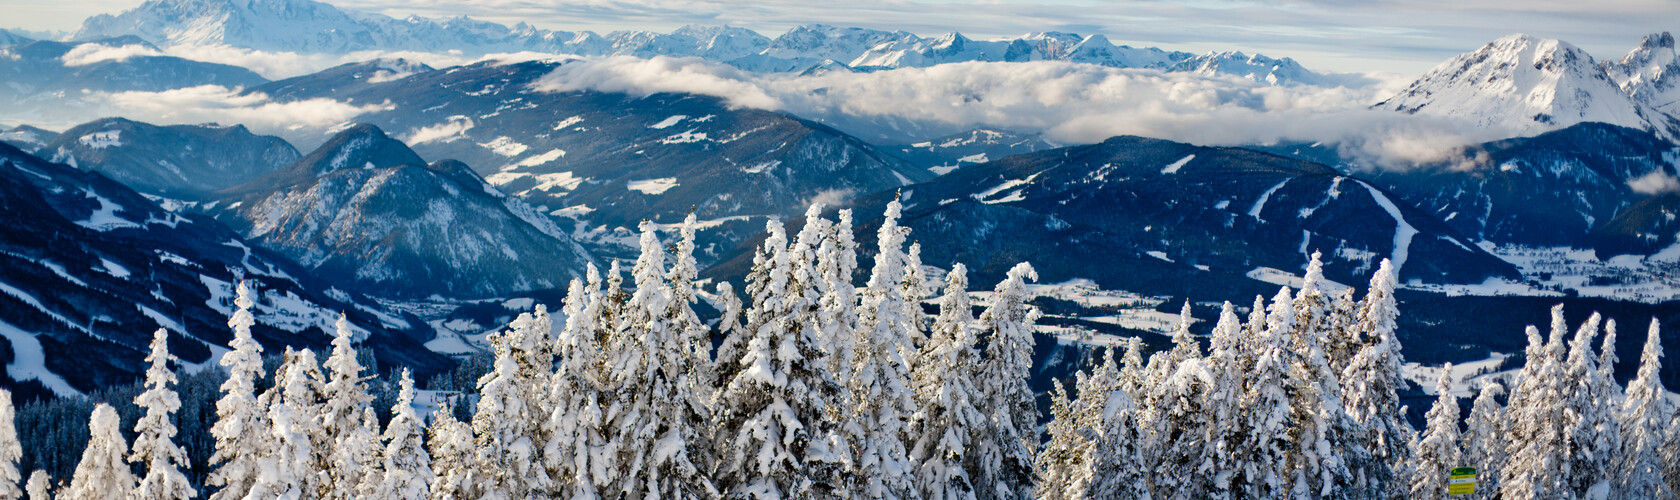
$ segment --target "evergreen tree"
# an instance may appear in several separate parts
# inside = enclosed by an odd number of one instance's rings
[[[901,315],[907,328],[906,335],[910,340],[904,355],[907,362],[915,362],[916,347],[926,343],[927,316],[922,306],[930,294],[928,281],[921,257],[921,247],[919,242],[912,242],[904,257],[904,276],[901,281],[900,290],[904,311]]]
[[[908,436],[908,420],[917,410],[909,378],[917,340],[921,336],[919,300],[926,295],[921,282],[909,283],[906,278],[921,279],[920,269],[912,269],[902,247],[908,229],[897,226],[901,208],[897,200],[889,203],[878,237],[879,247],[871,277],[864,290],[854,344],[856,359],[850,382],[852,418],[848,419],[847,432],[856,449],[854,476],[862,481],[860,494],[863,498],[896,499],[916,496],[912,467],[908,460],[904,437]],[[907,316],[913,306],[917,308],[915,316]]]
[[[1300,418],[1290,400],[1289,387],[1289,357],[1288,332],[1292,329],[1293,315],[1289,288],[1283,287],[1273,300],[1261,337],[1255,340],[1255,362],[1249,376],[1249,385],[1242,398],[1242,405],[1247,411],[1246,418],[1240,422],[1240,433],[1245,437],[1233,461],[1235,472],[1233,488],[1239,497],[1256,498],[1275,498],[1288,497],[1294,474],[1288,467],[1291,450],[1296,446],[1290,432]]]
[[[379,438],[378,419],[372,407],[364,408],[357,425],[344,431],[345,435],[339,439],[333,453],[329,479],[332,485],[323,493],[322,498],[352,499],[369,497],[374,494],[383,477],[380,455],[382,448]]]
[[[1567,388],[1563,392],[1570,397],[1563,402],[1568,410],[1565,415],[1569,461],[1566,469],[1572,491],[1578,496],[1590,496],[1589,491],[1596,489],[1608,491],[1615,454],[1620,451],[1620,432],[1614,409],[1619,405],[1612,400],[1620,396],[1621,390],[1611,381],[1603,381],[1596,357],[1592,351],[1601,318],[1595,313],[1577,332],[1567,359]],[[1613,335],[1614,321],[1607,325]]]
[[[1358,315],[1358,302],[1355,298],[1355,289],[1349,286],[1336,296],[1329,309],[1328,323],[1328,337],[1325,343],[1326,357],[1334,373],[1341,374],[1360,349],[1362,341],[1359,330],[1356,326]]]
[[[1036,425],[1038,412],[1034,403],[1034,394],[1026,382],[1031,370],[1033,345],[1032,326],[1041,313],[1029,306],[1026,279],[1037,280],[1037,274],[1030,264],[1020,262],[1008,272],[1005,280],[998,285],[992,297],[993,304],[981,315],[978,329],[986,335],[986,356],[976,376],[979,397],[977,406],[987,422],[972,438],[975,450],[969,472],[981,500],[1013,500],[1031,497],[1033,488],[1034,453],[1038,440]]]
[[[1643,350],[1637,375],[1627,386],[1625,400],[1620,410],[1621,448],[1618,455],[1619,462],[1616,468],[1619,482],[1617,490],[1628,499],[1653,499],[1670,498],[1674,493],[1670,485],[1673,478],[1665,478],[1663,431],[1674,417],[1674,407],[1665,395],[1665,389],[1660,377],[1662,351],[1659,322],[1653,318]]]
[[[849,387],[856,358],[856,333],[859,326],[857,289],[851,281],[857,266],[857,246],[853,235],[851,210],[839,210],[837,222],[828,225],[828,235],[817,249],[818,272],[821,277],[820,319],[821,329],[821,342],[830,348],[829,369],[841,385]],[[818,220],[807,214],[807,221]]]
[[[705,408],[716,385],[716,379],[711,360],[712,339],[710,330],[703,324],[691,306],[697,301],[695,282],[698,278],[698,265],[695,258],[697,219],[691,210],[682,224],[673,254],[673,262],[667,277],[671,296],[666,314],[670,319],[674,331],[679,333],[683,343],[686,368],[681,384],[686,386],[685,391],[693,400],[690,404],[700,408]],[[701,466],[703,470],[710,467],[709,461]],[[702,432],[700,438],[706,437]]]
[[[1413,481],[1409,485],[1411,498],[1440,498],[1446,495],[1451,477],[1451,469],[1463,464],[1463,453],[1460,447],[1459,410],[1457,399],[1451,393],[1455,381],[1452,375],[1452,363],[1446,363],[1436,388],[1437,400],[1426,416],[1428,424],[1414,451]]]
[[[1478,468],[1477,475],[1477,498],[1492,498],[1499,488],[1498,478],[1505,462],[1506,448],[1504,441],[1504,409],[1496,398],[1504,390],[1500,384],[1491,381],[1482,387],[1475,400],[1463,436],[1464,465]]]
[[[975,407],[975,389],[972,377],[976,362],[974,349],[973,318],[967,291],[967,269],[958,262],[947,276],[945,293],[940,300],[940,310],[913,373],[919,409],[912,435],[917,437],[911,451],[911,463],[916,464],[917,485],[924,500],[974,500],[975,488],[964,466],[970,453],[971,433],[983,424],[981,415]]]
[[[477,466],[473,431],[469,425],[455,418],[448,403],[443,403],[434,415],[427,444],[436,478],[430,485],[430,498],[434,500],[445,500],[479,498],[481,480]]]
[[[385,446],[379,457],[381,461],[377,483],[372,498],[408,500],[426,498],[428,491],[428,486],[434,479],[430,456],[424,446],[424,423],[416,413],[412,405],[415,395],[414,383],[407,368],[400,373],[398,398],[392,409],[393,416],[385,431],[383,439]]]
[[[1076,491],[1081,481],[1074,481],[1076,492],[1084,494],[1082,498],[1099,499],[1134,499],[1147,500],[1151,498],[1147,478],[1156,471],[1148,470],[1144,454],[1139,446],[1143,438],[1135,423],[1136,408],[1129,393],[1123,389],[1117,389],[1104,394],[1095,394],[1081,398],[1107,396],[1103,406],[1101,430],[1098,434],[1098,444],[1087,448],[1088,486],[1082,491]]]
[[[1318,288],[1324,281],[1319,253],[1313,252],[1302,287],[1293,304],[1295,320],[1291,335],[1293,355],[1291,365],[1294,403],[1303,417],[1296,432],[1302,444],[1299,454],[1301,477],[1296,486],[1297,495],[1327,498],[1361,498],[1365,495],[1353,470],[1369,470],[1372,461],[1362,441],[1365,431],[1345,410],[1341,385],[1338,375],[1332,368],[1324,349],[1334,335],[1329,298]]]
[[[1081,441],[1085,438],[1078,433],[1078,414],[1060,380],[1054,380],[1051,392],[1051,420],[1046,426],[1046,432],[1049,436],[1049,440],[1036,458],[1036,498],[1040,500],[1068,500],[1081,498],[1082,491],[1070,496],[1069,489],[1078,468],[1075,454],[1084,450]]]
[[[1244,425],[1247,412],[1243,406],[1244,386],[1248,372],[1241,364],[1241,345],[1242,327],[1231,302],[1225,302],[1211,336],[1207,365],[1213,377],[1212,388],[1208,395],[1210,433],[1204,455],[1204,467],[1196,472],[1205,485],[1201,488],[1210,499],[1228,499],[1234,495],[1232,481],[1239,472],[1236,459],[1241,453],[1239,447],[1245,440]]]
[[[1564,470],[1569,461],[1566,439],[1570,428],[1566,411],[1580,411],[1565,407],[1572,400],[1565,362],[1565,337],[1567,330],[1560,307],[1554,307],[1552,332],[1541,353],[1526,362],[1536,367],[1524,369],[1507,410],[1508,460],[1501,472],[1501,492],[1509,498],[1566,498],[1572,494],[1569,475]],[[1532,341],[1538,337],[1538,331],[1531,326],[1528,335]]]
[[[216,441],[216,450],[211,459],[211,464],[221,464],[208,476],[207,485],[222,487],[210,495],[210,500],[233,500],[244,497],[259,473],[257,461],[269,448],[268,441],[270,433],[263,415],[265,411],[256,398],[255,380],[263,374],[262,346],[252,338],[250,328],[256,323],[251,312],[253,291],[245,281],[240,281],[235,302],[237,309],[227,323],[233,331],[233,339],[228,346],[232,349],[221,357],[219,364],[229,369],[228,379],[221,385],[222,397],[217,403],[217,420],[210,430]]]
[[[570,284],[564,307],[567,322],[556,342],[555,350],[559,356],[557,368],[550,381],[548,397],[554,408],[547,418],[544,433],[549,439],[543,450],[544,463],[553,482],[551,491],[563,498],[579,500],[600,498],[599,485],[610,484],[616,469],[610,453],[606,451],[601,408],[602,375],[597,364],[597,352],[594,334],[603,304],[598,275],[590,265],[588,286],[575,279]]]
[[[36,469],[30,475],[25,487],[29,500],[51,500],[51,479],[44,470]]]
[[[195,498],[197,494],[178,467],[187,465],[185,451],[173,442],[177,430],[170,417],[181,406],[179,397],[170,386],[179,380],[167,365],[173,358],[167,349],[167,331],[161,328],[156,331],[146,360],[149,364],[145,384],[146,390],[135,399],[135,405],[144,408],[145,412],[136,425],[135,430],[138,434],[128,461],[144,465],[146,471],[130,498],[147,500]]]
[[[330,447],[320,450],[327,460],[324,469],[328,476],[322,484],[321,497],[330,499],[351,498],[358,496],[358,487],[366,473],[367,462],[378,435],[377,428],[369,432],[363,425],[363,414],[372,408],[368,404],[374,399],[368,392],[352,340],[354,334],[346,316],[342,313],[336,323],[331,353],[324,364],[329,377],[322,387],[323,402],[318,421],[325,438],[321,444]]]
[[[1190,304],[1186,301],[1182,306],[1179,318],[1172,335],[1173,346],[1170,350],[1152,355],[1145,370],[1144,386],[1158,388],[1162,386],[1167,379],[1175,374],[1183,362],[1193,359],[1200,359],[1202,355],[1199,344],[1190,332],[1190,327],[1194,320],[1191,314]],[[1159,395],[1155,390],[1140,394],[1141,404],[1145,413],[1155,412]]]
[[[1074,412],[1077,418],[1075,431],[1079,437],[1075,442],[1070,477],[1066,491],[1069,498],[1082,498],[1091,488],[1095,481],[1092,450],[1101,444],[1105,417],[1110,392],[1120,390],[1122,382],[1117,357],[1114,347],[1105,348],[1101,360],[1095,362],[1089,373],[1082,371],[1076,374],[1078,399],[1074,403]]]
[[[94,407],[89,424],[90,438],[76,469],[68,490],[61,492],[60,497],[72,500],[116,500],[124,498],[134,489],[137,480],[125,460],[128,444],[121,431],[119,416],[110,405],[102,403]]]
[[[1406,385],[1400,371],[1404,362],[1399,342],[1395,334],[1398,311],[1394,294],[1396,282],[1392,265],[1385,259],[1373,275],[1366,296],[1360,305],[1354,328],[1365,342],[1341,374],[1345,411],[1364,431],[1364,436],[1357,438],[1371,454],[1370,460],[1356,466],[1351,472],[1363,482],[1360,494],[1370,497],[1396,496],[1410,480],[1404,476],[1405,465],[1409,460],[1408,435],[1411,431],[1410,425],[1405,422],[1397,391]]]
[[[268,407],[266,418],[270,435],[267,441],[269,448],[260,461],[258,473],[251,489],[244,498],[252,500],[271,498],[301,499],[317,497],[321,489],[319,450],[314,444],[319,440],[318,419],[321,381],[315,355],[308,349],[293,352],[288,346],[283,364],[276,370],[275,386],[260,398]]]
[[[1124,353],[1119,374],[1119,389],[1126,391],[1128,395],[1133,395],[1133,403],[1135,410],[1136,395],[1146,391],[1143,380],[1143,372],[1146,366],[1142,360],[1142,340],[1137,337],[1127,338],[1127,343]]]
[[[539,307],[535,312],[522,314],[504,331],[492,334],[489,338],[497,353],[492,370],[480,379],[478,386],[480,398],[471,424],[476,445],[477,486],[482,488],[479,498],[487,500],[525,498],[548,487],[546,470],[538,464],[536,440],[540,438],[533,428],[540,421],[533,417],[540,411],[528,396],[533,390],[533,375],[521,366],[520,357],[524,356],[526,341],[531,335],[546,334],[547,312]]]
[[[23,479],[18,462],[22,455],[22,448],[18,438],[15,423],[15,412],[10,391],[0,389],[0,500],[14,500],[22,497],[24,493],[19,483]]]

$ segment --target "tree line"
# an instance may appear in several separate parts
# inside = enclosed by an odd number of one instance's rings
[[[1451,468],[1476,467],[1480,498],[1667,498],[1680,489],[1680,426],[1659,377],[1661,342],[1653,320],[1636,378],[1624,389],[1610,377],[1616,325],[1595,315],[1570,333],[1559,306],[1547,337],[1531,325],[1525,367],[1505,377],[1484,377],[1467,419],[1462,419],[1451,366],[1445,367],[1424,430],[1407,423],[1397,392],[1406,385],[1396,327],[1395,276],[1385,259],[1361,299],[1352,290],[1328,291],[1315,253],[1298,291],[1285,286],[1269,301],[1257,296],[1245,319],[1226,301],[1203,350],[1186,303],[1168,349],[1143,360],[1138,338],[1113,349],[1050,393],[1050,418],[1042,429],[1030,378],[1037,309],[1029,305],[1034,269],[1024,262],[1009,270],[976,317],[964,265],[954,263],[936,296],[894,201],[887,206],[872,270],[862,288],[851,283],[859,263],[850,210],[830,221],[813,205],[797,235],[771,220],[740,295],[724,281],[710,299],[722,313],[713,325],[699,319],[694,215],[689,215],[668,247],[649,221],[641,224],[641,252],[626,277],[616,260],[604,274],[593,265],[569,284],[558,325],[542,305],[487,338],[495,353],[472,398],[453,399],[427,416],[417,412],[415,383],[404,369],[383,419],[350,326],[342,317],[324,364],[310,349],[286,349],[278,366],[265,367],[262,347],[250,336],[253,289],[240,284],[214,417],[203,484],[211,500],[284,498],[849,499],[995,500],[1269,498],[1445,498]],[[70,479],[55,481],[40,469],[23,482],[9,393],[0,393],[0,498],[191,499],[201,494],[184,472],[194,461],[176,439],[181,403],[163,329],[155,333],[143,387],[132,398],[139,413],[130,444],[115,408],[99,403],[88,417],[88,441]],[[921,306],[930,299],[939,305],[931,316]]]

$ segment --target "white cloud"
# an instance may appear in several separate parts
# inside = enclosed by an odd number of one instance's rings
[[[1344,152],[1382,167],[1399,168],[1447,162],[1463,164],[1468,145],[1509,135],[1504,131],[1478,129],[1450,119],[1412,116],[1367,108],[1395,87],[1390,78],[1365,88],[1276,87],[1244,79],[1058,62],[1006,63],[963,63],[865,73],[831,72],[814,76],[745,73],[723,64],[694,59],[610,57],[580,60],[565,64],[536,84],[539,90],[560,91],[587,89],[636,94],[687,92],[722,97],[735,106],[784,111],[811,118],[849,117],[931,125],[935,128],[993,127],[1043,133],[1048,140],[1065,143],[1092,143],[1117,135],[1139,135],[1205,145],[1269,144],[1285,141],[1319,142],[1338,145]]]
[[[462,115],[456,115],[450,117],[444,122],[416,129],[403,140],[408,144],[415,145],[431,142],[452,142],[466,137],[465,132],[473,128],[475,124],[469,117]]]
[[[160,56],[165,55],[156,49],[142,45],[109,46],[92,43],[88,43],[75,46],[60,58],[65,66],[83,66],[106,61],[122,61],[139,56]]]
[[[243,124],[259,132],[272,133],[327,127],[350,120],[362,114],[393,108],[389,103],[361,105],[354,105],[334,100],[320,98],[278,103],[262,93],[244,93],[240,90],[208,85],[158,92],[141,92],[93,93],[89,99],[108,108],[111,114],[159,124],[172,124],[214,122]]]
[[[1635,192],[1648,195],[1653,195],[1671,192],[1680,192],[1680,180],[1661,169],[1658,169],[1636,178],[1629,180],[1626,184]]]

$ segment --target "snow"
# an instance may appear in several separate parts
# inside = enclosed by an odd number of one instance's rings
[[[42,266],[54,271],[59,276],[72,283],[82,287],[88,287],[87,283],[69,274],[64,266],[45,260],[39,261]]]
[[[188,331],[175,320],[155,310],[145,306],[136,304],[136,306],[141,313],[149,318],[153,319],[159,326],[175,332],[184,334]]]
[[[29,380],[37,380],[60,397],[78,396],[82,394],[74,388],[61,376],[45,368],[45,355],[41,344],[34,334],[20,329],[4,321],[0,321],[0,333],[10,342],[14,360],[6,366],[7,374],[14,380],[20,381]]]
[[[1654,304],[1680,299],[1680,262],[1664,259],[1664,253],[1646,257],[1634,256],[1619,256],[1606,260],[1599,260],[1593,250],[1564,247],[1531,247],[1515,245],[1498,245],[1482,242],[1482,249],[1517,267],[1523,276],[1521,283],[1494,278],[1478,285],[1436,284],[1413,282],[1405,284],[1405,288],[1457,295],[1493,296],[1504,295],[1535,296],[1561,296],[1570,290],[1583,297],[1600,297]],[[1680,250],[1672,247],[1664,250],[1680,254]]]
[[[491,150],[493,153],[507,157],[514,157],[524,153],[529,148],[527,145],[519,143],[510,137],[504,136],[500,136],[487,143],[480,143],[479,145]]]
[[[746,167],[742,169],[743,172],[755,174],[764,172],[768,169],[772,169],[780,165],[781,161],[779,160],[772,160],[770,161],[756,164],[750,167]]]
[[[536,185],[517,194],[523,195],[536,191],[546,192],[556,189],[562,189],[568,191],[574,190],[589,179],[575,176],[570,170],[556,173],[536,174],[517,172],[501,172],[490,176],[485,179],[489,184],[497,186],[504,186],[521,179],[530,178],[536,180]]]
[[[693,129],[682,133],[666,137],[659,142],[666,145],[674,144],[679,144],[694,143],[708,140],[707,134],[703,132],[695,132]]]
[[[989,198],[1005,190],[1012,189],[1033,182],[1041,172],[1032,175],[1025,179],[1015,180],[1006,180],[1001,184],[976,194],[972,195],[973,198],[984,203],[992,204],[1013,201],[1023,200],[1021,191],[1017,191],[1002,199],[994,200],[986,200]]]
[[[1377,203],[1395,220],[1397,227],[1394,239],[1394,249],[1390,259],[1396,276],[1400,275],[1403,266],[1408,256],[1409,246],[1413,238],[1419,231],[1406,222],[1400,210],[1396,204],[1378,190],[1362,181],[1358,182],[1367,189],[1373,199]]]
[[[1168,257],[1166,253],[1162,251],[1149,251],[1145,253],[1150,256],[1170,263],[1174,261]]]
[[[579,116],[571,116],[557,123],[553,129],[557,131],[565,129],[575,125],[584,121],[583,117]]]
[[[945,165],[929,167],[929,170],[938,175],[945,175],[959,168],[961,164],[955,164],[951,165]]]
[[[1281,182],[1265,191],[1257,200],[1248,212],[1250,216],[1263,221],[1260,215],[1270,196],[1289,182],[1289,178]]]
[[[107,259],[101,258],[102,271],[116,278],[126,278],[131,275],[131,272],[124,267],[114,262]]]
[[[116,212],[125,208],[98,194],[91,190],[84,191],[88,198],[96,199],[100,206],[89,215],[88,219],[76,221],[78,225],[94,230],[103,232],[121,228],[138,228],[143,226],[117,216]]]
[[[1196,154],[1191,154],[1168,165],[1161,170],[1161,173],[1166,174],[1175,174],[1185,165],[1195,158]]]
[[[91,334],[86,328],[45,307],[35,296],[25,291],[12,286],[6,283],[0,282],[0,293],[4,293],[17,299],[52,318],[62,324],[76,329]]]
[[[984,153],[978,153],[976,154],[970,155],[959,158],[955,161],[959,163],[985,163],[989,161],[987,155]]]
[[[626,184],[629,190],[637,191],[649,195],[659,195],[679,185],[678,181],[674,176],[669,178],[650,179],[631,181]]]
[[[561,158],[566,154],[566,151],[559,149],[554,149],[545,153],[525,158],[512,166],[515,167],[531,167],[538,166],[552,162]]]
[[[103,149],[111,147],[121,147],[123,143],[120,138],[120,130],[109,130],[105,131],[91,133],[78,138],[78,142],[85,146],[94,149]]]
[[[474,128],[474,123],[469,117],[462,115],[449,116],[445,122],[412,130],[404,141],[412,145],[436,142],[441,143],[447,143],[466,138],[466,132]]]
[[[1450,391],[1456,397],[1463,398],[1474,397],[1483,384],[1482,379],[1486,376],[1499,377],[1503,372],[1492,372],[1511,354],[1495,352],[1487,359],[1452,364],[1452,372],[1455,382]],[[1440,379],[1442,366],[1425,366],[1415,362],[1407,362],[1402,367],[1402,377],[1415,382],[1428,394],[1432,396],[1436,395],[1435,387]]]
[[[1277,269],[1263,266],[1254,268],[1245,274],[1249,278],[1268,283],[1299,289],[1303,287],[1305,283],[1303,276]],[[1332,281],[1324,278],[1320,283],[1319,288],[1330,293],[1339,293],[1350,288],[1349,286]]]
[[[689,117],[686,115],[673,115],[647,127],[651,129],[664,129],[673,126]]]
[[[575,219],[579,219],[596,210],[584,204],[581,204],[554,210],[549,214],[556,217],[565,217]]]

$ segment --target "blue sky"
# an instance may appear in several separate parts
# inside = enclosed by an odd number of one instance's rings
[[[1500,36],[1519,32],[1576,43],[1600,59],[1619,58],[1646,33],[1680,29],[1680,0],[1208,0],[1057,0],[1037,2],[1010,0],[849,0],[844,2],[688,0],[330,0],[337,6],[395,16],[467,16],[506,23],[523,21],[543,28],[563,30],[671,29],[688,23],[745,26],[772,37],[797,24],[818,23],[909,31],[929,36],[956,30],[975,38],[1011,36],[1033,31],[1070,31],[1082,34],[1102,33],[1116,43],[1189,51],[1234,50],[1292,57],[1318,71],[1420,73],[1455,54],[1472,50]],[[88,15],[130,9],[142,0],[0,0],[9,26],[35,30],[70,30]]]

